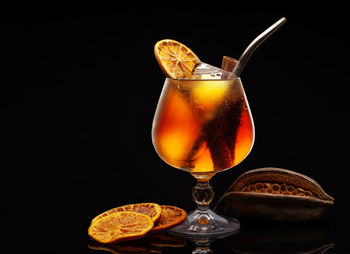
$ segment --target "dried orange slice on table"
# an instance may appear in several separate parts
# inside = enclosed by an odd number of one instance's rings
[[[192,75],[192,71],[195,65],[201,61],[192,50],[183,44],[174,40],[168,39],[163,40],[159,41],[155,44],[154,50],[155,56],[161,68],[166,75],[171,78],[177,78],[179,79],[184,78],[190,78]]]
[[[161,208],[161,215],[159,220],[152,229],[152,231],[154,231],[168,229],[175,226],[180,224],[185,220],[187,213],[183,209],[173,206],[166,205],[162,205]]]
[[[88,230],[88,233],[92,238],[101,243],[111,243],[126,240],[137,239],[142,237],[151,230],[154,224],[152,219],[150,216],[139,213],[133,212],[117,212],[108,215],[100,219],[93,224],[91,224]]]
[[[93,224],[102,218],[114,213],[118,212],[127,211],[135,212],[147,215],[151,217],[154,223],[156,221],[160,218],[161,212],[161,206],[155,203],[140,203],[138,204],[131,204],[118,207],[109,210],[95,217],[91,222],[91,224]]]

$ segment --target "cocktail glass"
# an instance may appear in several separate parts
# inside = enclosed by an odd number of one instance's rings
[[[254,125],[244,90],[240,78],[235,77],[228,79],[178,79],[166,78],[153,120],[152,133],[153,144],[159,156],[167,163],[173,167],[191,173],[198,181],[192,192],[193,199],[197,204],[197,209],[189,213],[184,223],[172,229],[173,233],[187,237],[200,236],[219,237],[235,233],[239,230],[240,224],[236,219],[223,217],[214,212],[208,207],[214,196],[214,191],[208,182],[215,174],[236,166],[249,154],[254,142]]]

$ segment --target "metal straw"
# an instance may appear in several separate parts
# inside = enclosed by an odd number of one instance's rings
[[[241,73],[245,65],[254,51],[255,51],[257,47],[261,45],[263,41],[264,41],[287,21],[288,20],[284,17],[280,19],[262,33],[251,42],[240,57],[237,64],[236,65],[232,72],[233,72],[238,78]]]

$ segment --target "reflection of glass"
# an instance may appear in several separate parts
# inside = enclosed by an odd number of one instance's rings
[[[189,214],[184,224],[172,230],[183,235],[195,235],[199,234],[215,236],[231,233],[239,230],[239,222],[234,219],[223,218],[210,210],[209,204],[213,198],[214,193],[209,183],[210,178],[216,173],[230,168],[238,164],[250,153],[254,140],[254,128],[252,118],[240,78],[213,80],[183,79],[183,80],[167,78],[160,97],[153,121],[152,138],[155,149],[163,160],[174,167],[191,173],[197,180],[197,185],[193,188],[192,195],[198,206],[196,210]]]

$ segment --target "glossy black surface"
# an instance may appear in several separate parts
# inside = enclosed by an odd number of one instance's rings
[[[241,76],[255,122],[256,142],[249,156],[238,166],[215,176],[211,182],[216,194],[212,206],[238,176],[247,170],[267,166],[281,167],[303,173],[319,182],[326,192],[335,198],[335,207],[329,218],[311,225],[273,225],[267,222],[263,223],[241,222],[241,233],[211,242],[211,248],[216,253],[315,253],[310,251],[329,244],[335,245],[324,253],[349,253],[347,230],[348,226],[348,150],[349,133],[348,108],[349,64],[348,11],[344,9],[333,9],[320,2],[311,8],[249,9],[199,9],[174,12],[171,20],[168,13],[155,9],[149,11],[129,8],[120,8],[105,15],[69,14],[57,7],[55,13],[34,8],[26,10],[4,9],[8,14],[1,17],[1,117],[3,154],[3,204],[5,214],[3,227],[14,242],[11,246],[41,253],[108,253],[88,248],[91,241],[87,234],[87,229],[92,218],[101,212],[120,205],[141,202],[154,202],[179,206],[189,212],[195,208],[190,194],[195,181],[189,174],[172,168],[164,163],[155,152],[151,140],[152,119],[165,77],[153,56],[153,45],[160,39],[171,38],[182,42],[195,51],[202,61],[219,66],[223,55],[238,58],[248,44],[262,31],[284,15],[288,22],[254,53]],[[162,248],[163,253],[191,253],[195,246],[190,240],[184,248]]]

